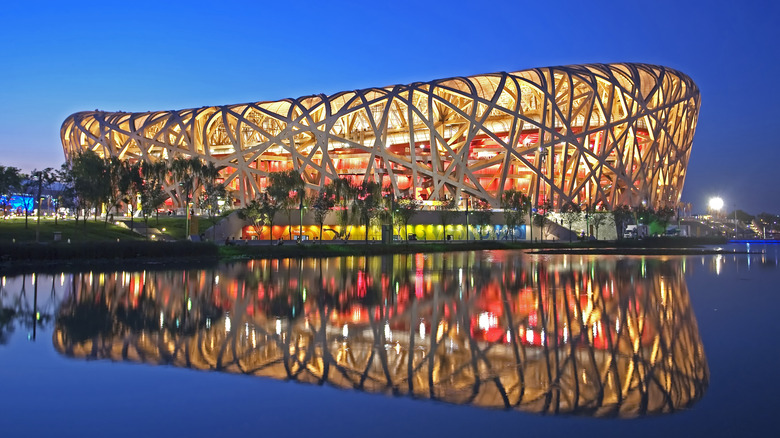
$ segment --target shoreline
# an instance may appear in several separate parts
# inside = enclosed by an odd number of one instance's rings
[[[44,244],[26,243],[0,244],[0,275],[25,272],[47,272],[93,270],[137,269],[162,268],[207,268],[222,262],[262,259],[383,255],[490,250],[525,250],[532,254],[621,255],[659,255],[755,254],[756,252],[715,249],[704,246],[727,244],[728,240],[721,238],[658,238],[638,241],[633,240],[565,242],[556,241],[518,242],[489,240],[467,241],[437,241],[397,242],[386,244],[375,242],[354,241],[335,243],[298,243],[287,241],[281,246],[250,241],[222,246],[210,242],[198,243],[185,241],[171,242],[124,242],[102,241],[83,242],[76,244]]]

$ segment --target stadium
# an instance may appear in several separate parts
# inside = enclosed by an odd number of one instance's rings
[[[91,111],[72,114],[62,124],[61,137],[67,160],[89,148],[104,157],[153,161],[195,157],[221,168],[221,176],[241,207],[263,192],[270,172],[293,169],[300,172],[310,190],[317,190],[340,176],[358,183],[366,179],[378,182],[398,197],[413,197],[429,207],[444,199],[480,199],[498,208],[503,191],[513,189],[528,195],[534,205],[547,205],[556,210],[569,203],[584,207],[608,209],[618,205],[675,206],[682,191],[700,104],[699,89],[688,76],[664,66],[624,63],[550,67],[446,79],[274,101],[141,113]],[[166,188],[175,207],[179,183],[171,180]]]

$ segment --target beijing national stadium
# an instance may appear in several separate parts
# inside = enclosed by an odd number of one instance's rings
[[[498,209],[503,191],[513,189],[527,195],[533,205],[546,205],[556,210],[568,204],[597,209],[609,209],[621,205],[671,208],[680,200],[700,105],[700,90],[688,76],[670,68],[648,64],[624,63],[562,66],[452,78],[281,100],[179,110],[137,113],[93,111],[74,113],[62,124],[61,137],[67,159],[89,148],[103,157],[152,161],[194,157],[215,164],[239,208],[264,192],[270,172],[293,169],[301,173],[307,187],[314,192],[339,177],[357,183],[367,180],[381,183],[384,190],[398,197],[411,197],[429,206],[446,199],[481,200]],[[169,181],[172,207],[180,198],[178,181]]]

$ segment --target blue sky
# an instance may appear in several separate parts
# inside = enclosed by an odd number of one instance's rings
[[[385,2],[345,1],[140,1],[114,2],[83,0],[78,2],[28,1],[2,5],[0,17],[0,163],[24,169],[57,167],[65,160],[59,138],[60,124],[71,113],[84,110],[131,111],[163,110],[276,99],[464,75],[546,66],[601,62],[640,62],[666,65],[688,74],[700,87],[703,104],[682,199],[702,212],[710,195],[721,195],[729,211],[736,207],[755,214],[764,211],[780,213],[780,143],[775,133],[775,102],[780,101],[780,5],[771,1],[548,1],[405,1]]]

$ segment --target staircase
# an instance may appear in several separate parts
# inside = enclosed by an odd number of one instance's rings
[[[120,222],[122,226],[142,236],[152,239],[162,241],[174,241],[174,239],[168,235],[163,233],[156,228],[152,227],[148,227],[144,222],[140,221],[133,221],[132,226],[133,226],[132,230],[130,227],[132,223],[128,220],[124,220]]]

